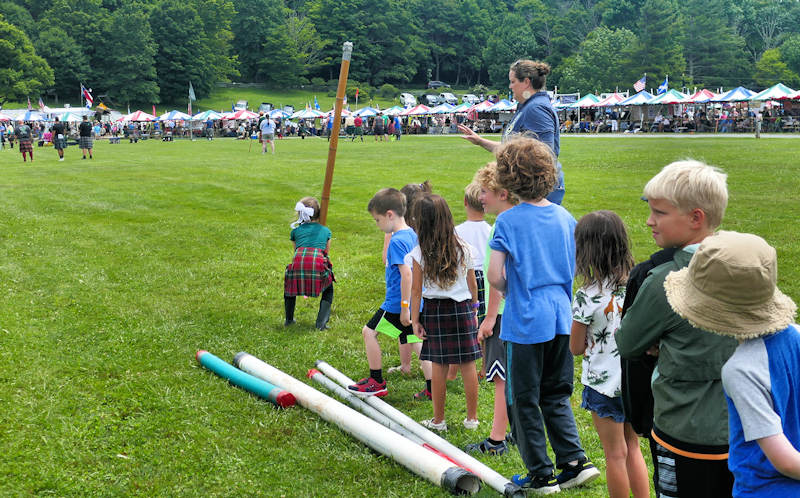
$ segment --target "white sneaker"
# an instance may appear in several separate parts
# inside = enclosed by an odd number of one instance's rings
[[[478,428],[479,426],[479,420],[475,419],[464,419],[463,424],[464,427],[469,430],[474,430]]]
[[[442,420],[442,421],[438,423],[434,422],[434,418],[420,421],[420,423],[422,426],[435,431],[444,432],[448,430],[447,426],[446,421]]]

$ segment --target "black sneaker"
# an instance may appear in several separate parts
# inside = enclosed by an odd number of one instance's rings
[[[505,437],[505,441],[507,444],[508,445],[516,445],[516,442],[514,437],[512,433],[508,432],[510,433],[506,433]]]
[[[466,445],[465,452],[473,454],[480,453],[492,455],[502,455],[507,452],[507,446],[505,440],[496,445],[489,442],[488,438],[480,442]]]
[[[548,476],[532,476],[529,474],[525,476],[519,475],[512,476],[511,481],[523,489],[526,493],[547,494],[558,493],[561,489],[555,476],[552,473]]]
[[[566,464],[559,467],[563,470],[558,474],[557,479],[559,486],[564,489],[575,487],[588,483],[599,477],[600,473],[598,469],[587,458],[583,458],[574,465]]]

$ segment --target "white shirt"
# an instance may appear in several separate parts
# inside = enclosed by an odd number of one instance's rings
[[[475,221],[468,220],[463,223],[455,227],[456,234],[473,247],[473,263],[472,268],[478,270],[483,270],[485,255],[491,227],[485,220]]]
[[[466,278],[468,267],[464,266],[459,271],[455,283],[448,288],[444,289],[440,287],[435,283],[423,278],[423,288],[422,297],[432,299],[443,299],[448,298],[458,302],[464,301],[473,298],[469,289]],[[424,270],[424,263],[422,260],[421,249],[418,244],[409,254],[411,260],[417,263]],[[474,252],[474,248],[469,244],[461,240],[466,250],[466,260],[471,262]]]

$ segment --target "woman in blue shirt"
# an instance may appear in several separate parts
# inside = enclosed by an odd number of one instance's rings
[[[544,62],[521,59],[511,65],[509,73],[509,88],[518,104],[517,111],[506,127],[502,137],[503,143],[514,134],[527,134],[536,138],[550,147],[557,159],[560,151],[559,120],[545,89],[546,77],[551,71],[549,64]],[[458,125],[463,138],[493,153],[500,143],[481,137],[467,126]],[[560,204],[565,194],[564,177],[560,162],[557,162],[558,179],[553,191],[546,197],[551,203]]]

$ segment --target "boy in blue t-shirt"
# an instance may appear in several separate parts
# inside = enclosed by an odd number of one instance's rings
[[[739,346],[723,366],[721,375],[728,406],[729,424],[729,445],[728,466],[733,474],[733,497],[777,497],[800,496],[800,350],[800,333],[797,326],[792,324],[797,308],[794,302],[777,288],[777,251],[756,235],[722,231],[704,239],[687,268],[672,272],[666,277],[664,285],[669,303],[676,313],[701,329],[738,340]]]
[[[417,244],[417,234],[407,225],[404,217],[406,209],[406,199],[404,193],[392,188],[384,188],[376,193],[368,205],[368,210],[378,226],[383,232],[392,234],[387,250],[385,276],[386,290],[384,302],[362,330],[370,372],[370,376],[362,379],[347,388],[353,393],[362,396],[385,396],[387,392],[386,383],[382,376],[382,366],[381,351],[377,338],[377,332],[381,332],[395,339],[399,339],[400,343],[421,342],[413,333],[409,305],[411,293],[412,272],[410,266],[404,262],[406,256]],[[430,392],[431,368],[429,362],[422,362],[422,367],[426,382],[426,389]]]
[[[571,294],[575,265],[574,218],[562,207],[545,199],[557,182],[554,154],[546,144],[532,138],[521,137],[508,140],[496,150],[498,184],[519,198],[519,204],[498,215],[490,244],[491,252],[488,274],[490,285],[506,295],[500,338],[506,342],[507,405],[513,433],[527,469],[527,475],[514,475],[511,480],[524,489],[542,493],[550,493],[587,483],[599,476],[599,472],[587,458],[581,445],[570,401],[573,385],[573,357],[569,349],[569,335],[571,323]],[[556,457],[556,466],[563,471],[556,478],[546,445],[548,437]]]

